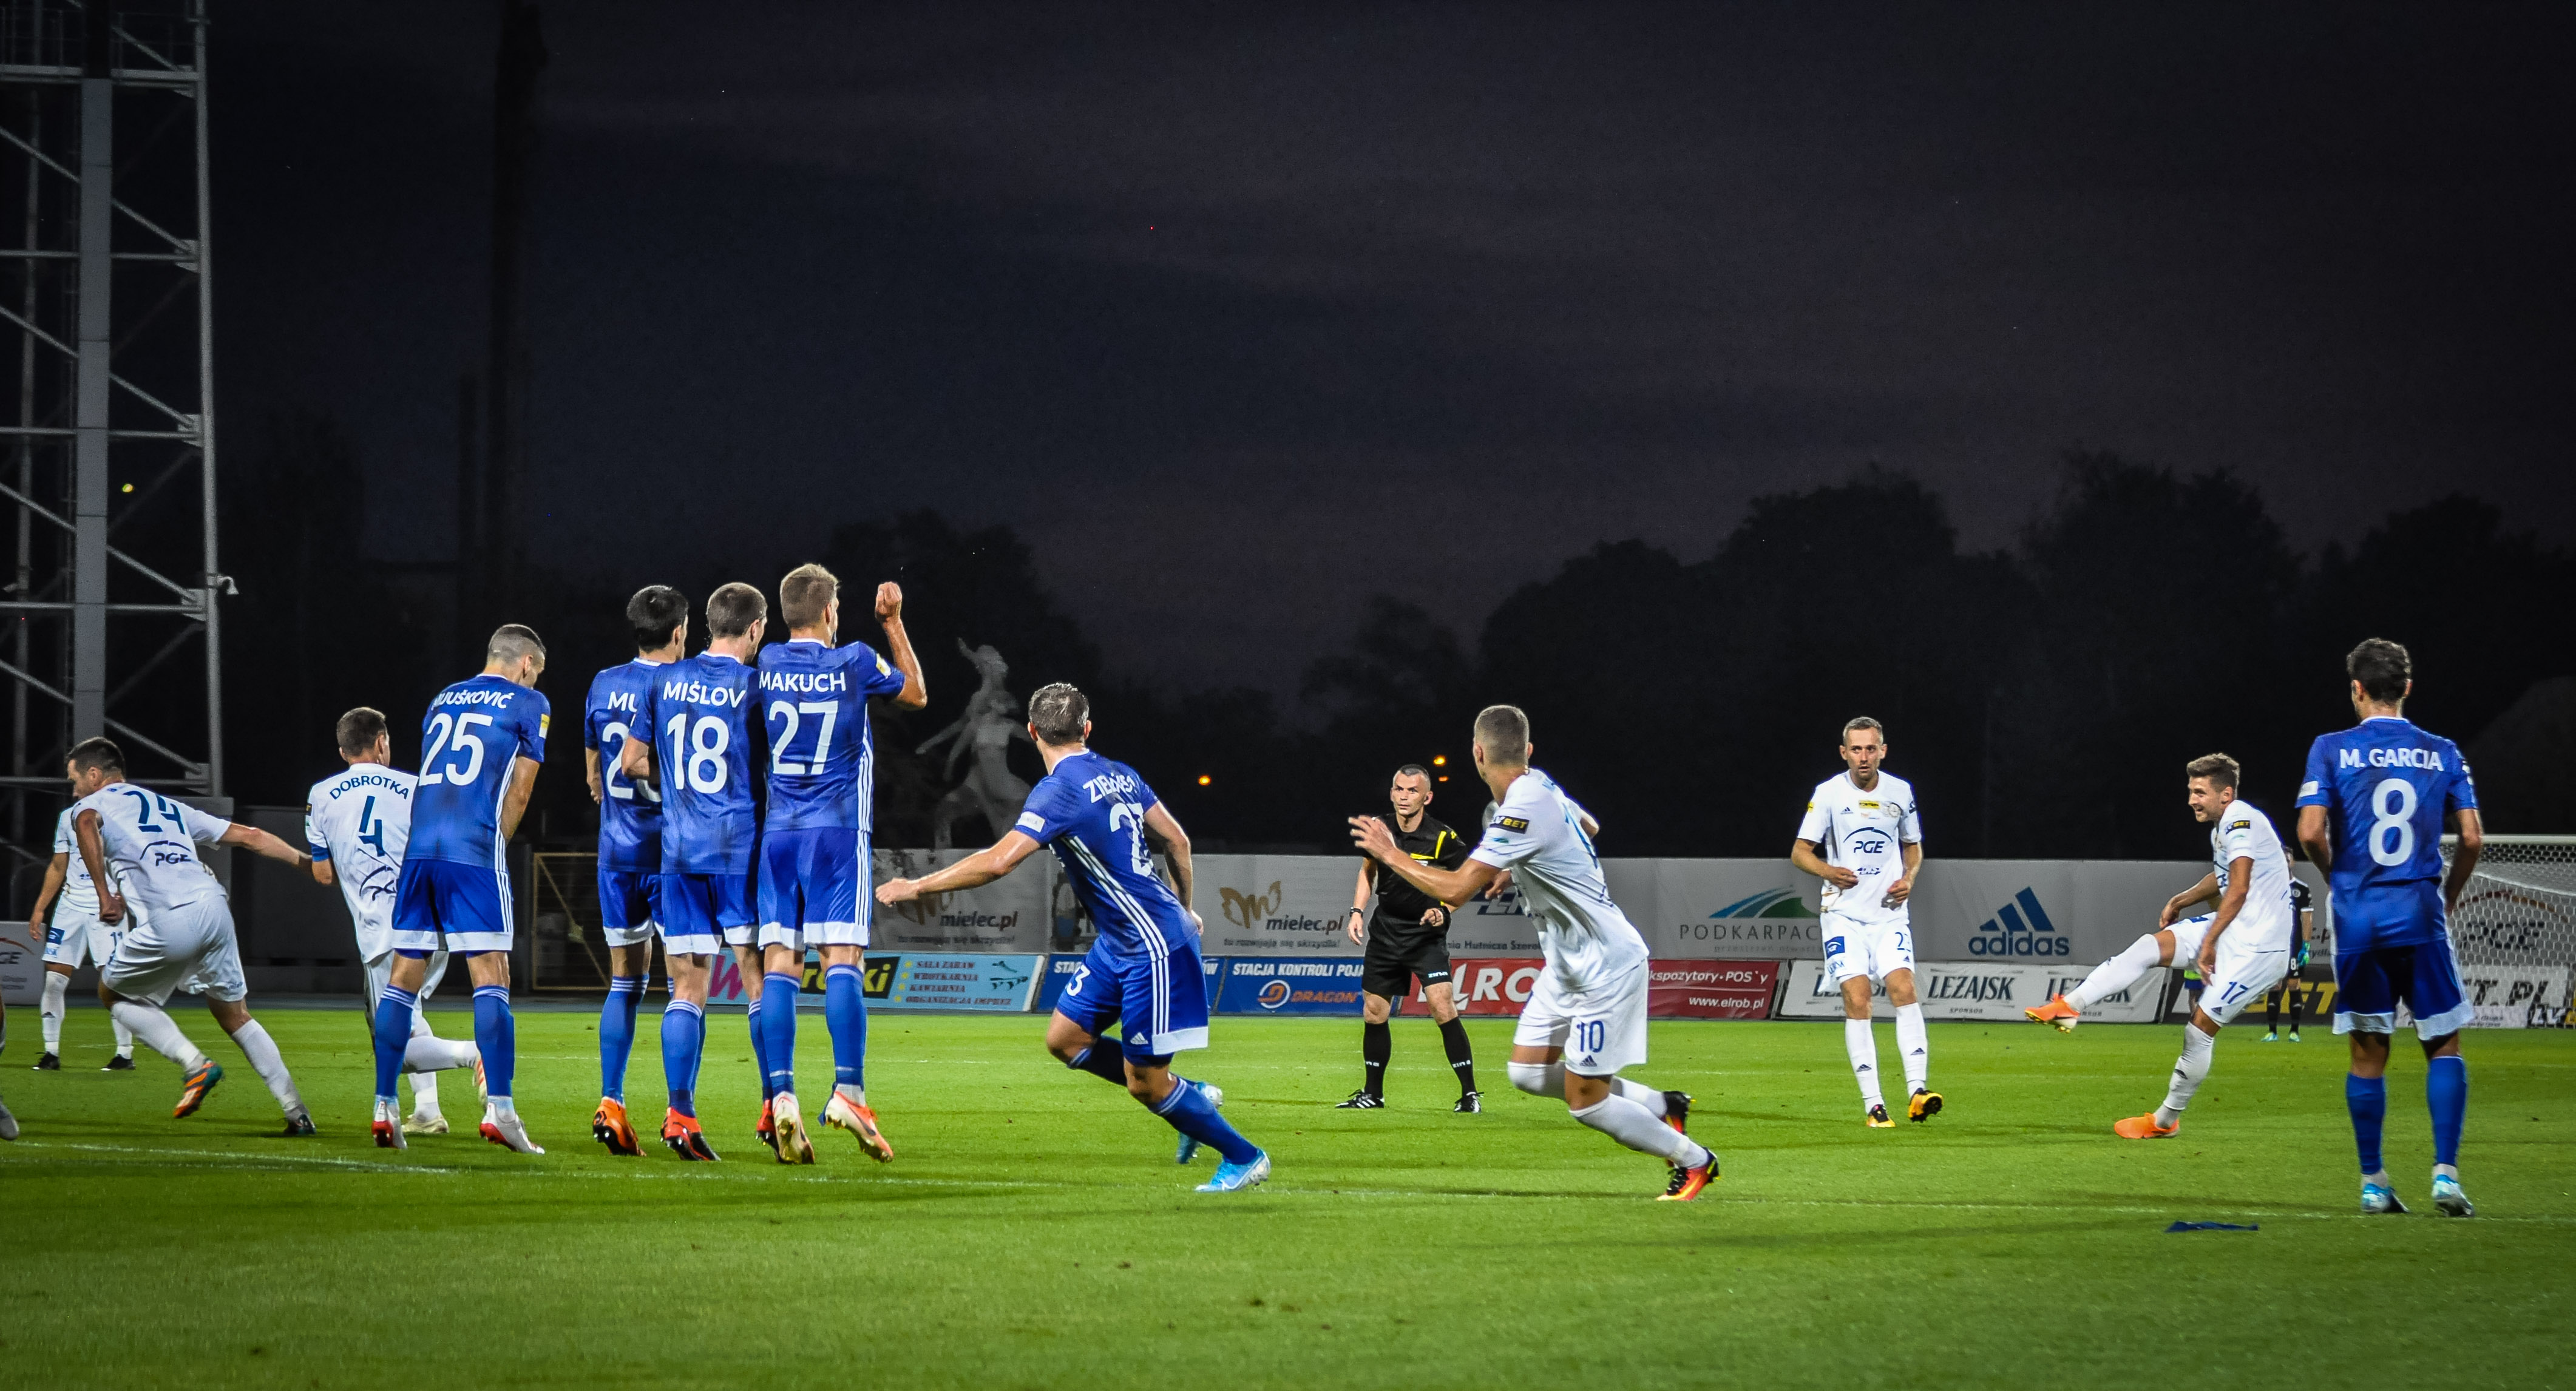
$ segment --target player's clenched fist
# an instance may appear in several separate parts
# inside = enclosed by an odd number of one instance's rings
[[[874,603],[874,611],[881,624],[896,621],[901,617],[903,596],[900,585],[889,581],[880,584],[877,590]]]

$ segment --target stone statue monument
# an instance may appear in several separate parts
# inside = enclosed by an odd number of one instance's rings
[[[952,823],[962,815],[978,814],[987,826],[986,842],[998,840],[1016,821],[1031,788],[1007,769],[1007,750],[1012,737],[1030,743],[1016,699],[1006,689],[1007,664],[991,645],[969,649],[960,638],[957,647],[979,671],[980,684],[958,720],[923,742],[915,752],[924,754],[944,741],[950,743],[942,777],[953,776],[960,756],[971,748],[975,758],[965,778],[943,796],[933,811],[933,849],[950,849]]]

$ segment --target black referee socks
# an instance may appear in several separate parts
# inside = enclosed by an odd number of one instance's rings
[[[1392,1050],[1391,1026],[1387,1023],[1364,1023],[1363,1035],[1364,1089],[1371,1096],[1383,1096],[1383,1078]]]
[[[1462,1019],[1453,1017],[1439,1026],[1448,1062],[1456,1074],[1463,1096],[1476,1090],[1471,1046]]]

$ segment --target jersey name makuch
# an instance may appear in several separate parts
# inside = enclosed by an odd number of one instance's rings
[[[761,688],[766,691],[800,694],[844,694],[849,688],[846,674],[840,671],[806,672],[777,671],[765,669],[760,672]]]

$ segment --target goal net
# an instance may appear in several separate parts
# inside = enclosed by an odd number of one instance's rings
[[[2576,836],[2506,836],[2487,835],[2475,869],[2448,923],[2466,992],[2478,1010],[2477,1025],[2488,1027],[2569,1027],[2571,971],[2576,969]],[[2456,837],[2444,837],[2443,852],[2447,864],[2456,850]]]

